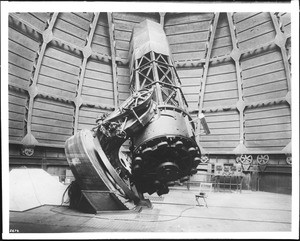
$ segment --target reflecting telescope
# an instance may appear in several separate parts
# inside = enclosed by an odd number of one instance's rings
[[[126,100],[115,110],[111,114],[106,114],[97,119],[97,126],[92,130],[83,130],[77,133],[66,141],[65,150],[67,159],[75,178],[75,182],[69,191],[72,206],[79,208],[84,211],[121,210],[139,206],[151,206],[150,202],[143,197],[143,193],[163,195],[169,193],[169,186],[175,185],[175,181],[183,182],[188,180],[190,176],[197,172],[197,167],[201,160],[201,154],[195,139],[195,128],[193,120],[187,111],[187,102],[182,92],[180,80],[174,65],[166,35],[161,24],[146,20],[134,27],[131,39],[129,55],[130,81],[130,97]],[[130,146],[128,150],[124,150],[123,145],[129,138]]]

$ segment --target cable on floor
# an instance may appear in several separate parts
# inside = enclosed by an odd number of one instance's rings
[[[93,214],[79,214],[81,215],[73,214],[69,214],[55,210],[51,209],[49,210],[55,213],[69,216],[82,217],[87,217],[100,219],[104,220],[123,221],[145,222],[166,222],[173,221],[179,219],[182,215],[182,214],[188,210],[198,207],[199,206],[194,206],[185,209],[181,211],[181,213],[177,216],[173,218],[165,220],[144,220],[120,218],[106,218],[97,216]],[[276,221],[260,220],[243,219],[229,218],[208,217],[206,217],[184,216],[184,217],[189,218],[201,218],[205,219],[222,220],[227,221],[252,222],[271,223],[291,224],[291,222]],[[169,215],[160,215],[163,216],[171,216]]]
[[[188,208],[187,208],[181,211],[179,215],[174,218],[166,220],[142,220],[132,219],[112,218],[107,218],[101,217],[91,214],[81,214],[81,215],[65,213],[66,212],[61,212],[57,210],[54,210],[54,208],[51,208],[50,211],[55,212],[53,213],[60,214],[69,216],[82,217],[88,217],[100,219],[106,220],[123,221],[127,221],[150,222],[164,222],[173,221],[179,219],[182,215],[182,214],[188,210],[195,208],[197,206],[193,206]]]

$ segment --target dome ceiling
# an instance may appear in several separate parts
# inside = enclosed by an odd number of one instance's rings
[[[107,13],[78,13],[65,12],[61,13],[9,13],[9,140],[11,144],[33,145],[63,148],[65,140],[79,130],[86,128],[94,128],[96,117],[117,107],[129,96],[129,75],[128,58],[129,44],[133,27],[138,23],[147,19],[163,24],[178,73],[182,83],[182,89],[189,104],[189,112],[196,117],[199,112],[204,112],[212,135],[203,135],[199,127],[199,140],[203,153],[227,154],[244,153],[290,153],[291,130],[290,93],[290,49],[291,43],[290,14],[261,12],[257,13]]]

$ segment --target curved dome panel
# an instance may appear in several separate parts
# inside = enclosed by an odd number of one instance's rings
[[[196,117],[199,112],[204,113],[211,131],[209,136],[204,135],[199,127],[199,141],[203,153],[223,154],[254,153],[264,152],[275,153],[285,153],[291,140],[290,99],[291,20],[290,13],[271,13],[267,12],[253,13],[160,13],[156,12],[138,13],[96,13],[77,13],[66,12],[62,13],[9,13],[9,140],[11,144],[33,145],[63,148],[66,139],[79,130],[93,128],[97,117],[118,107],[129,95],[130,78],[129,63],[129,43],[132,36],[132,30],[135,25],[147,19],[163,25],[170,46],[170,50],[181,82],[182,90],[188,102],[190,113]]]

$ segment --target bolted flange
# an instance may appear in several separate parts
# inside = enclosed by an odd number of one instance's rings
[[[138,156],[139,157],[135,157],[134,161],[137,163],[141,163],[142,162],[142,158]]]
[[[164,148],[168,146],[168,143],[165,141],[161,142],[157,145],[158,150],[159,149],[160,149]]]
[[[194,156],[197,152],[195,148],[194,147],[190,147],[188,150],[188,153],[192,156]]]
[[[175,144],[176,148],[182,148],[183,146],[183,142],[181,141],[177,141]]]
[[[194,160],[194,164],[197,165],[201,162],[201,158],[199,157],[195,157]]]
[[[149,147],[145,149],[142,151],[143,156],[144,155],[145,155],[149,154],[153,151],[151,147]]]

